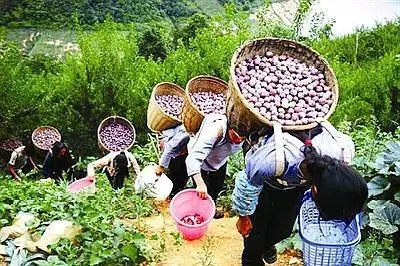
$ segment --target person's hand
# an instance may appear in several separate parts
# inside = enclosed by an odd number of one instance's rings
[[[95,177],[96,176],[88,176],[85,178],[89,179],[93,179],[94,181]]]
[[[157,176],[159,176],[164,173],[164,167],[160,165],[156,165],[158,166],[155,166],[155,172]]]
[[[200,198],[205,199],[207,198],[207,186],[204,183],[197,185],[196,189],[197,193],[197,194]]]
[[[22,182],[21,178],[18,176],[16,176],[14,177],[16,182]]]
[[[162,139],[159,143],[159,147],[162,152],[164,149],[164,139]]]
[[[236,224],[237,229],[238,231],[242,236],[246,238],[249,234],[253,227],[252,223],[249,216],[239,216],[238,220]]]

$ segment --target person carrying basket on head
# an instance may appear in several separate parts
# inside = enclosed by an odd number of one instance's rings
[[[244,249],[242,255],[242,265],[256,266],[274,262],[278,259],[275,244],[290,236],[298,211],[303,193],[311,186],[312,196],[321,214],[323,219],[342,219],[351,220],[361,211],[367,199],[368,189],[365,181],[357,171],[348,165],[354,155],[354,145],[350,137],[339,132],[328,122],[324,121],[315,128],[309,131],[283,133],[278,130],[264,136],[253,136],[254,143],[247,152],[245,156],[246,169],[238,174],[232,198],[233,209],[239,214],[237,229],[244,238]]]
[[[111,152],[105,156],[95,161],[88,164],[87,168],[88,178],[95,178],[95,170],[98,169],[103,168],[103,171],[106,175],[113,189],[120,189],[123,187],[124,181],[129,175],[129,169],[131,167],[136,177],[140,174],[140,169],[136,159],[133,154],[126,150],[123,151]]]
[[[179,192],[184,189],[186,184],[188,180],[188,176],[186,167],[185,160],[187,156],[187,145],[190,139],[189,133],[188,135],[183,124],[180,124],[172,128],[167,129],[161,132],[163,136],[163,138],[160,143],[161,147],[163,151],[158,164],[155,169],[155,171],[158,176],[165,172],[166,167],[169,171],[168,176],[171,180],[173,184],[173,187],[170,196],[171,198]]]
[[[216,204],[220,192],[222,191],[226,175],[226,167],[229,156],[234,154],[241,150],[242,145],[245,138],[241,136],[233,129],[229,127],[226,115],[214,114],[208,114],[203,120],[199,130],[196,134],[190,141],[188,145],[188,155],[186,159],[186,164],[188,175],[192,177],[197,186],[196,189],[200,197],[205,198],[208,192]],[[214,218],[223,218],[223,213],[216,211]]]

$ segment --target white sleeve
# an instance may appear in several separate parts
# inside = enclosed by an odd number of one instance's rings
[[[18,156],[18,153],[15,151],[13,151],[11,155],[10,159],[8,163],[11,165],[15,166],[15,163]]]

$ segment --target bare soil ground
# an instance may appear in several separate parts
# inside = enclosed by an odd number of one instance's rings
[[[168,212],[168,205],[165,203],[158,206],[159,214],[157,215],[137,220],[125,221],[130,224],[134,224],[149,234],[149,236],[155,234],[163,236],[165,240],[165,245],[163,249],[163,254],[160,258],[159,266],[172,266],[203,265],[230,266],[241,265],[241,255],[243,247],[243,243],[242,238],[236,229],[236,218],[225,218],[212,221],[205,236],[200,239],[192,241],[183,240],[179,235],[174,222]],[[273,265],[303,265],[301,254],[294,250],[287,250],[283,253],[278,255],[278,261]]]

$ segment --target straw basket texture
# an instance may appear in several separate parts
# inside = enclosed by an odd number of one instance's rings
[[[268,50],[275,54],[291,56],[300,60],[306,64],[314,66],[323,73],[325,77],[326,85],[331,88],[333,96],[333,102],[329,111],[323,119],[328,119],[335,109],[338,101],[339,93],[336,78],[333,71],[326,60],[322,57],[314,50],[304,45],[291,40],[275,38],[268,38],[249,41],[243,44],[234,54],[231,61],[229,88],[227,99],[227,115],[231,127],[243,134],[257,130],[264,126],[272,126],[272,122],[264,117],[248,104],[247,101],[241,93],[235,78],[235,66],[243,60],[251,58],[256,55],[264,56]],[[305,125],[288,126],[282,125],[283,130],[306,130],[314,127],[318,124],[315,122]]]
[[[101,129],[111,123],[115,123],[124,125],[131,129],[133,136],[131,144],[125,150],[129,150],[133,145],[135,141],[136,135],[135,129],[131,122],[125,118],[124,117],[116,116],[110,116],[106,118],[105,118],[100,124],[97,131],[98,145],[100,149],[104,152],[108,152],[110,151],[104,144],[101,140],[100,135]]]
[[[34,136],[35,136],[40,133],[41,133],[46,130],[50,130],[56,133],[57,134],[57,138],[54,141],[54,142],[59,141],[61,141],[61,135],[57,129],[53,127],[49,126],[42,126],[37,128],[33,131],[31,136],[33,145],[34,145],[36,151],[41,155],[45,154],[51,147],[42,147],[34,140]]]
[[[217,93],[223,93],[226,97],[228,89],[228,84],[224,81],[218,78],[210,76],[198,76],[193,78],[188,82],[186,86],[184,106],[182,112],[182,120],[186,130],[189,133],[196,133],[200,127],[205,115],[199,109],[191,99],[189,95],[196,92],[211,91]]]
[[[172,116],[168,114],[158,105],[156,100],[156,96],[165,95],[176,95],[183,98],[185,97],[185,93],[183,89],[177,85],[167,82],[163,82],[156,85],[153,90],[149,103],[147,113],[147,124],[148,128],[154,132],[160,132],[166,129],[171,128],[181,123],[181,119],[177,119]]]

